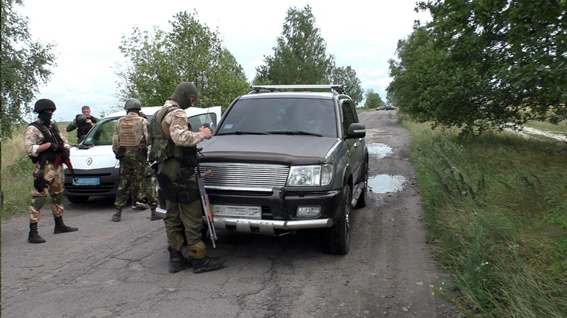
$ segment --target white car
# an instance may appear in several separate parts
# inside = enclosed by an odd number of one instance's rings
[[[82,143],[70,149],[70,157],[75,173],[74,180],[69,169],[65,169],[65,189],[64,194],[71,203],[84,203],[92,196],[115,196],[119,181],[119,170],[120,164],[112,150],[112,137],[117,120],[126,115],[126,110],[106,116],[100,120],[89,132]],[[203,123],[210,123],[213,132],[221,116],[221,105],[207,108],[198,108],[192,107],[185,110],[188,116],[188,120],[194,132],[198,130]],[[142,112],[146,115],[149,123],[161,106],[143,107]]]

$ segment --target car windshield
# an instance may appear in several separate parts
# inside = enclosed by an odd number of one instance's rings
[[[308,135],[330,137],[337,137],[335,110],[333,101],[329,99],[297,98],[257,98],[253,99],[241,99],[235,103],[217,131],[217,135],[240,134],[254,134],[258,135],[267,134]]]
[[[82,144],[89,145],[93,145],[97,146],[102,145],[112,145],[112,138],[115,127],[119,117],[114,117],[116,118],[104,119],[102,120],[93,127],[89,132]]]
[[[120,117],[112,117],[114,118],[103,119],[90,130],[82,144],[89,146],[93,145],[97,146],[102,145],[112,145],[112,138],[116,123]],[[204,123],[210,123],[213,131],[216,127],[215,123],[217,122],[215,113],[207,113],[193,116],[187,118],[189,124],[190,124],[192,131],[197,132],[199,131],[199,127]],[[149,123],[152,119],[153,115],[147,115],[146,117]]]

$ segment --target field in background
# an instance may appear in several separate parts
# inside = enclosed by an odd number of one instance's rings
[[[548,122],[529,121],[524,126],[534,128],[546,131],[551,133],[563,135],[567,135],[567,121],[563,121],[557,124],[553,124]]]
[[[455,304],[469,315],[478,314],[483,317],[564,317],[567,310],[567,193],[567,146],[562,142],[527,139],[508,133],[494,134],[488,133],[476,138],[459,139],[455,131],[443,129],[431,130],[429,125],[403,121],[404,126],[412,131],[411,161],[418,173],[418,180],[424,208],[424,220],[429,230],[429,239],[435,246],[435,255],[440,265],[453,275],[452,282],[446,286],[459,291]],[[434,286],[434,292],[448,298],[456,293],[445,293],[442,286]]]

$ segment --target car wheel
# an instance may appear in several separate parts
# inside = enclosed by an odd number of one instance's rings
[[[72,203],[77,204],[81,204],[86,202],[89,198],[89,196],[67,196],[67,199]]]
[[[339,216],[336,223],[332,227],[324,229],[322,234],[323,252],[330,254],[344,255],[348,253],[350,245],[350,223],[349,221],[351,209],[351,204],[352,192],[350,187],[348,184],[343,187],[343,199],[340,206]]]
[[[368,165],[368,161],[364,164],[366,165],[365,170],[364,188],[360,194],[355,207],[357,208],[361,208],[366,207],[367,203],[368,193],[368,172],[369,168]]]

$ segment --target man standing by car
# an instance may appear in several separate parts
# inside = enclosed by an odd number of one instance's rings
[[[121,221],[121,214],[123,206],[127,203],[130,197],[134,198],[140,195],[132,192],[141,189],[148,163],[147,158],[148,123],[146,119],[140,116],[139,113],[142,107],[140,102],[136,99],[129,99],[125,104],[125,108],[127,115],[119,119],[115,127],[112,140],[112,147],[117,159],[120,159],[120,178],[115,201],[116,212],[112,217],[112,221],[117,222]],[[157,204],[157,199],[153,196],[148,196],[152,219],[156,219],[155,215]]]
[[[77,129],[77,143],[82,142],[86,135],[89,131],[99,120],[99,119],[91,115],[91,110],[89,106],[86,105],[82,107],[82,114],[78,114],[74,120],[66,128],[66,132],[70,132]]]
[[[62,203],[63,199],[64,173],[62,161],[69,158],[69,146],[63,136],[61,136],[56,124],[51,121],[53,113],[56,109],[56,105],[52,100],[46,99],[39,99],[34,106],[34,112],[38,113],[38,119],[34,122],[28,125],[24,133],[24,145],[25,151],[35,165],[33,172],[34,188],[32,192],[32,202],[29,209],[30,225],[30,230],[28,240],[29,243],[44,243],[45,241],[38,233],[37,227],[41,216],[41,209],[45,205],[47,198],[47,192],[51,197],[51,208],[55,221],[55,225],[54,234],[78,231],[78,228],[72,227],[65,225],[62,218],[64,211]]]
[[[196,145],[203,140],[211,138],[212,134],[210,128],[200,127],[198,132],[193,132],[187,120],[185,109],[195,105],[198,90],[194,84],[189,82],[180,83],[171,96],[153,118],[150,127],[150,152],[149,159],[157,168],[157,180],[166,200],[167,211],[164,220],[168,242],[168,250],[170,255],[169,266],[169,272],[174,273],[192,267],[194,273],[199,273],[214,270],[222,267],[224,261],[218,257],[207,256],[205,244],[202,239],[203,222],[199,192],[195,174],[198,163]],[[182,248],[187,243],[190,260],[184,257],[181,252]]]

